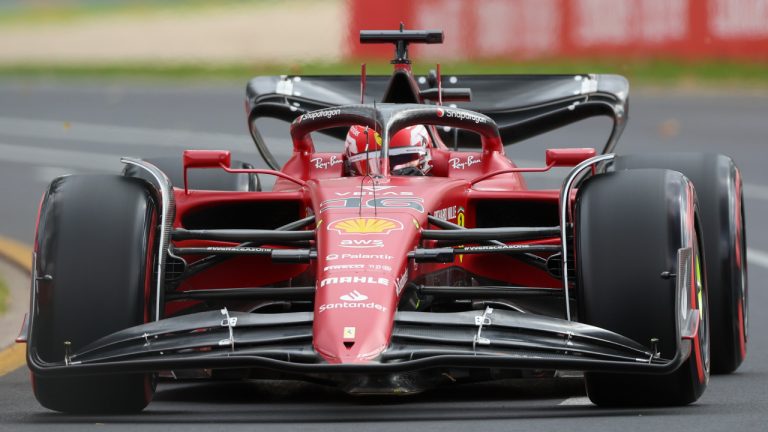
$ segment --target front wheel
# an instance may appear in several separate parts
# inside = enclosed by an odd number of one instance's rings
[[[731,158],[720,154],[680,153],[628,155],[616,157],[615,170],[625,170],[651,168],[669,169],[680,172],[692,181],[698,195],[704,251],[707,258],[705,275],[710,292],[712,351],[712,372],[725,374],[735,371],[744,360],[747,354],[748,302],[746,247],[742,180],[740,172]]]
[[[604,174],[590,179],[580,188],[575,216],[576,257],[578,278],[577,291],[579,321],[619,333],[646,346],[651,353],[657,350],[660,357],[666,359],[682,356],[684,360],[678,369],[667,375],[650,375],[611,373],[585,373],[585,380],[588,396],[593,403],[602,406],[669,406],[689,404],[697,400],[707,387],[709,376],[709,312],[706,282],[703,272],[704,257],[700,234],[695,193],[691,182],[681,174],[675,171],[643,169]],[[685,257],[689,277],[678,283],[679,256]],[[690,335],[684,330],[691,315],[698,315],[698,325]]]
[[[90,175],[74,175],[55,179],[49,187],[41,207],[36,246],[36,291],[31,311],[33,322],[28,348],[42,361],[61,363],[65,356],[65,342],[69,343],[73,352],[104,336],[148,321],[153,258],[156,254],[155,233],[157,210],[153,200],[142,180],[120,176]],[[75,413],[108,413],[140,411],[148,404],[154,391],[154,380],[151,374],[114,374],[99,376],[51,377],[32,373],[32,383],[35,396],[42,406],[57,411]]]

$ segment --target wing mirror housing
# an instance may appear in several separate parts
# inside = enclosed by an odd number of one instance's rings
[[[582,162],[595,156],[597,151],[593,148],[563,148],[559,149],[546,149],[546,165],[553,167],[572,167],[577,165]]]
[[[227,170],[231,168],[231,152],[222,150],[185,150],[183,153],[183,174],[185,194],[189,194],[187,172],[189,168],[201,168],[203,169],[218,168]]]
[[[230,151],[218,150],[185,150],[183,154],[183,164],[185,171],[189,168],[220,168],[222,167],[231,168],[231,155]]]
[[[223,150],[187,150],[183,152],[183,168],[184,186],[185,194],[189,194],[187,171],[191,168],[209,169],[216,168],[222,169],[227,172],[237,174],[243,173],[252,174],[264,174],[271,175],[283,178],[303,187],[307,184],[302,180],[281,172],[268,169],[256,169],[252,168],[240,169],[233,169],[231,166],[231,152]]]

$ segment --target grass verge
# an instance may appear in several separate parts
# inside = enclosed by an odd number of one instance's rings
[[[560,60],[556,61],[512,62],[476,62],[444,63],[442,69],[444,74],[523,74],[616,73],[628,77],[633,84],[656,86],[701,86],[768,87],[768,62],[746,63],[742,62],[718,61],[685,62],[672,60],[634,60],[630,61],[608,60]],[[244,81],[253,76],[260,75],[298,74],[307,75],[359,74],[360,62],[339,62],[341,63],[263,64],[148,63],[62,65],[58,64],[28,64],[0,65],[0,77],[32,78],[37,79],[89,79],[124,80],[128,79],[145,80],[213,80]],[[389,74],[392,66],[379,60],[368,62],[368,74]],[[416,74],[422,74],[435,67],[433,63],[421,62],[413,66]]]

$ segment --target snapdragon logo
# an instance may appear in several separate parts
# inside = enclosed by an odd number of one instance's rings
[[[311,120],[322,117],[329,118],[340,114],[340,109],[331,109],[329,110],[322,110],[310,112],[302,115],[299,122],[306,120]]]
[[[445,116],[449,118],[455,118],[461,120],[467,120],[472,121],[476,123],[486,123],[486,119],[479,115],[468,112],[460,111],[448,110],[444,110]]]

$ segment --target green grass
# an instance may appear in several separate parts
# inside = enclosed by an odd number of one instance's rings
[[[0,314],[2,314],[6,311],[9,293],[7,285],[4,280],[0,277]]]
[[[511,62],[475,62],[447,63],[442,65],[443,74],[467,74],[520,73],[524,74],[545,73],[615,73],[627,76],[633,85],[694,86],[768,87],[768,62],[747,63],[743,62],[715,61],[685,62],[669,60],[624,61],[614,60],[582,60],[570,61],[561,60],[557,61]],[[63,65],[59,64],[41,65],[0,65],[0,77],[68,79],[89,79],[124,80],[128,79],[147,80],[222,80],[243,82],[254,75],[302,74],[307,75],[346,74],[358,75],[361,63],[343,62],[341,63],[252,64],[138,63],[88,65]],[[389,74],[392,68],[386,61],[368,61],[368,74]],[[415,73],[424,73],[435,66],[431,63],[421,62],[414,67]]]

